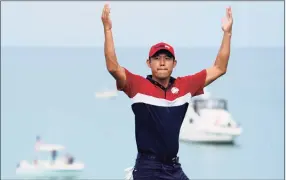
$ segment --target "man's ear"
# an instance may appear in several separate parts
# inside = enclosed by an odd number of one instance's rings
[[[148,59],[147,58],[146,63],[149,68],[151,68],[150,65],[151,61],[152,60]]]
[[[177,60],[174,60],[173,64],[173,68],[175,68],[177,64]]]

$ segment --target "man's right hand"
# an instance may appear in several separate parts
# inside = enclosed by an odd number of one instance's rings
[[[110,9],[108,4],[105,4],[102,12],[102,16],[101,17],[105,32],[106,31],[111,30],[112,26],[111,20],[110,17]]]

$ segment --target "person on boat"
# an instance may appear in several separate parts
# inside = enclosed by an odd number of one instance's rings
[[[136,162],[132,172],[134,180],[145,179],[162,179],[171,180],[188,179],[182,169],[177,155],[179,148],[179,132],[191,97],[204,94],[204,88],[226,73],[230,54],[230,45],[232,34],[232,27],[233,21],[231,7],[226,8],[226,16],[222,24],[223,36],[221,46],[215,61],[213,65],[194,74],[176,78],[171,76],[173,70],[177,63],[175,52],[172,46],[164,42],[157,43],[150,48],[149,54],[146,62],[147,66],[151,69],[152,75],[149,75],[145,78],[130,71],[119,65],[115,51],[110,14],[110,7],[106,4],[103,9],[101,18],[103,25],[105,41],[104,42],[104,50],[106,65],[107,69],[116,81],[117,90],[124,92],[127,96],[133,100],[132,109],[135,116],[135,128],[137,149],[138,153]],[[128,30],[135,27],[131,26]]]
[[[74,163],[74,157],[69,154],[66,154],[66,163],[69,164],[69,165]]]
[[[52,164],[55,163],[57,156],[57,151],[56,150],[52,150],[51,153],[52,160]]]
[[[34,148],[35,146],[35,151],[38,151],[42,143],[41,137],[40,136],[36,136],[36,140],[35,144]]]
[[[36,141],[34,147],[35,151],[35,155],[34,164],[37,164],[38,160],[38,152],[42,143],[41,137],[40,136],[36,136]]]

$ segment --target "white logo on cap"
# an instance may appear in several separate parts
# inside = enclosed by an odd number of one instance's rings
[[[168,45],[165,45],[165,48],[171,49],[170,48]]]

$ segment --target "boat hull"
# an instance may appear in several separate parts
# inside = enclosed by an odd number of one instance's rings
[[[210,128],[205,127],[201,128],[194,125],[188,125],[188,128],[182,129],[180,133],[180,141],[193,142],[199,142],[228,143],[233,143],[236,138],[237,137],[241,135],[242,129],[240,128],[226,128],[214,127],[214,126]]]
[[[53,164],[46,162],[41,162],[38,164],[31,164],[26,161],[22,161],[19,166],[16,170],[16,174],[18,177],[25,178],[42,178],[49,177],[47,178],[56,177],[67,177],[71,178],[80,176],[80,175],[84,168],[84,165],[81,163],[76,163],[69,165],[61,163],[57,163]]]

